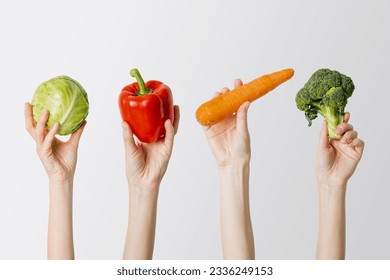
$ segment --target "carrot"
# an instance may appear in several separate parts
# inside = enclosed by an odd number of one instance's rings
[[[223,120],[236,112],[243,103],[247,101],[251,102],[261,97],[281,84],[291,78],[294,74],[294,69],[285,69],[280,71],[265,75],[224,94],[218,96],[209,101],[202,104],[196,111],[196,118],[201,125],[210,126]]]

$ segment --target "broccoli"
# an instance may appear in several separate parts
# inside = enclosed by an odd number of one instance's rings
[[[328,134],[330,138],[336,139],[340,139],[340,136],[335,133],[336,128],[344,119],[344,109],[347,104],[347,100],[352,94],[354,90],[354,85],[352,79],[349,77],[336,71],[328,69],[319,69],[313,74],[303,88],[299,90],[296,96],[296,104],[298,109],[304,111],[310,127],[314,118],[316,118],[319,112],[325,119],[328,126]]]

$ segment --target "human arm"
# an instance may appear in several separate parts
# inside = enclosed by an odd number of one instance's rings
[[[221,232],[223,255],[224,259],[255,259],[253,231],[250,216],[249,197],[250,138],[247,123],[247,111],[249,107],[249,102],[245,102],[239,109],[237,113],[218,123],[209,127],[204,127],[204,131],[208,141],[211,150],[216,160],[220,176],[221,192]],[[235,80],[235,87],[242,86],[242,80]],[[219,94],[226,93],[229,89],[225,88]]]
[[[72,204],[73,182],[77,160],[77,154],[80,138],[84,129],[86,122],[76,131],[73,133],[68,141],[64,142],[55,137],[55,135],[59,128],[58,122],[48,131],[45,126],[49,116],[49,112],[44,110],[38,123],[33,118],[31,104],[25,103],[25,121],[26,129],[35,141],[37,153],[49,178],[49,196],[50,198],[49,205],[48,240],[47,259],[74,259],[73,231],[72,218]]]
[[[172,152],[175,135],[178,129],[180,114],[178,106],[174,106],[174,121],[173,125],[168,119],[165,123],[166,134],[164,138],[160,139],[156,142],[147,144],[134,139],[131,129],[126,122],[122,123],[125,148],[126,174],[128,183],[129,195],[128,226],[124,248],[123,259],[152,259],[153,254],[157,213],[157,206],[159,189],[161,181],[166,171]]]
[[[345,259],[346,233],[346,217],[345,204],[347,185],[348,181],[353,174],[362,156],[364,148],[364,142],[358,138],[358,134],[349,123],[350,114],[346,112],[344,122],[337,126],[336,133],[342,136],[340,140],[329,139],[327,126],[325,121],[321,131],[317,154],[317,161],[316,174],[318,187],[319,201],[319,227],[317,243],[317,251],[316,255],[317,259]]]

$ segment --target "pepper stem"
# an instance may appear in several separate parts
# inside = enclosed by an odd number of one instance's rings
[[[136,92],[136,94],[142,96],[152,92],[152,89],[147,89],[144,81],[138,69],[137,68],[133,68],[130,72],[130,75],[136,79],[138,83],[139,87],[139,91]]]

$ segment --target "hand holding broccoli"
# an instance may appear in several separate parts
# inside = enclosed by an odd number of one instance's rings
[[[317,163],[316,168],[319,199],[319,225],[316,256],[317,259],[344,259],[346,246],[346,213],[345,208],[347,183],[349,179],[353,174],[362,156],[364,148],[364,142],[356,136],[359,135],[348,122],[350,117],[350,113],[345,113],[344,121],[336,127],[335,132],[340,136],[340,140],[328,138],[328,128],[325,120],[320,136],[317,154]]]
[[[325,121],[321,131],[317,155],[317,180],[320,186],[324,185],[334,187],[345,187],[349,179],[353,174],[362,156],[364,148],[364,142],[356,136],[359,134],[354,130],[352,125],[348,123],[350,117],[350,113],[346,113],[344,121],[336,127],[337,134],[341,136],[340,140],[329,139],[327,133],[327,125]]]

